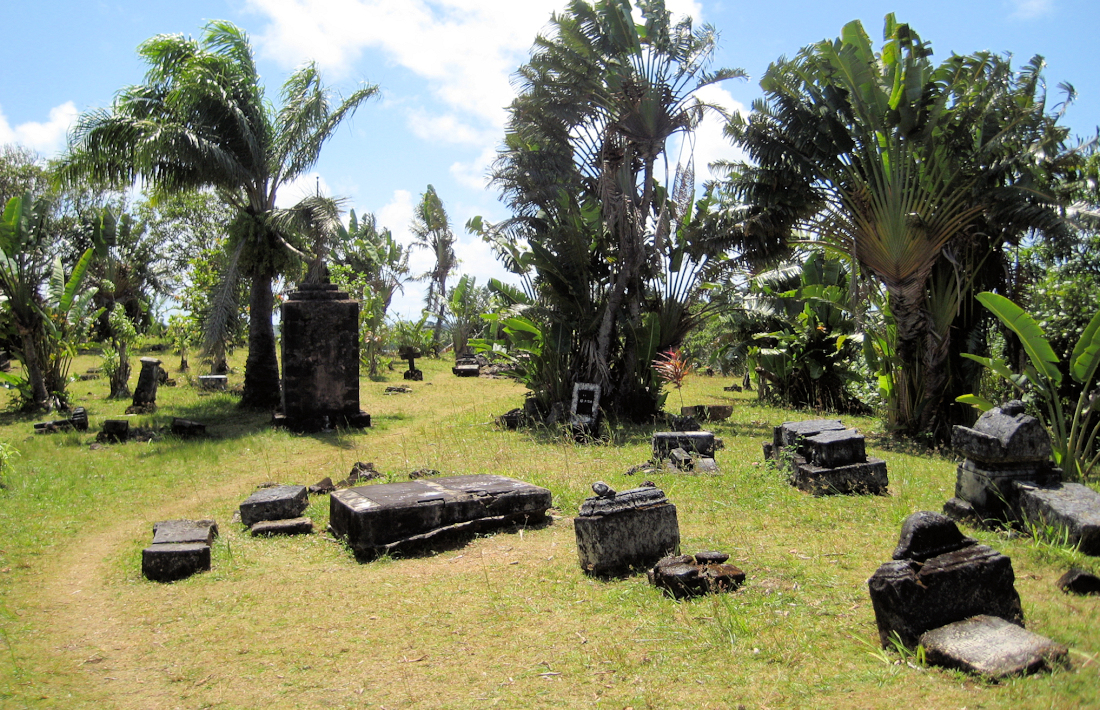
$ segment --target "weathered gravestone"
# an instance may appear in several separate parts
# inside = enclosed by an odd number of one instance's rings
[[[926,660],[932,664],[961,670],[996,680],[1009,676],[1033,673],[1045,669],[1066,665],[1068,650],[1065,646],[994,616],[979,615],[968,619],[952,623],[925,633],[920,637],[920,645],[925,646]]]
[[[178,417],[174,417],[171,423],[171,433],[182,438],[191,438],[204,436],[206,433],[206,425],[196,421]]]
[[[599,424],[599,405],[601,390],[599,384],[574,382],[570,408],[569,421],[575,437],[598,436]]]
[[[475,355],[468,353],[456,356],[456,362],[452,369],[452,373],[459,377],[478,377],[480,374],[480,363]]]
[[[712,551],[705,551],[692,555],[670,556],[658,561],[654,567],[647,572],[648,581],[676,599],[701,595],[709,593],[732,591],[744,583],[746,576],[744,572],[734,565],[727,563],[729,554]]]
[[[278,485],[258,490],[241,503],[239,509],[241,521],[245,526],[250,527],[262,521],[285,520],[296,518],[308,507],[308,494],[305,486],[297,485]]]
[[[423,372],[415,367],[415,360],[423,355],[418,348],[411,346],[401,346],[398,351],[399,357],[408,361],[408,369],[403,375],[403,379],[411,381],[423,381]]]
[[[887,467],[884,460],[866,456],[865,437],[856,430],[847,428],[838,420],[809,420],[797,422],[786,422],[774,428],[772,442],[764,444],[765,458],[773,458],[789,467],[789,482],[798,488],[816,495],[841,494],[886,494],[888,489]]]
[[[338,427],[370,427],[370,416],[361,410],[359,404],[359,336],[358,325],[359,303],[333,285],[327,284],[301,284],[281,307],[282,321],[282,408],[274,417],[274,423],[298,431],[316,431]]]
[[[715,437],[712,432],[700,431],[675,431],[671,432],[654,432],[651,441],[653,457],[658,460],[668,458],[673,450],[679,448],[690,454],[694,453],[702,457],[713,458],[717,447]]]
[[[358,559],[366,561],[387,553],[413,552],[439,544],[466,538],[478,532],[517,523],[542,522],[552,502],[550,490],[499,475],[481,474],[416,480],[405,482],[360,486],[333,492],[330,496],[330,531],[338,538],[345,540]]]
[[[71,416],[67,419],[44,422],[34,424],[35,433],[47,433],[71,429],[82,431],[87,431],[89,422],[85,407],[76,407],[72,412]]]
[[[664,557],[678,553],[680,537],[676,508],[667,499],[663,491],[655,487],[643,487],[617,493],[604,483],[598,481],[592,487],[597,496],[587,498],[582,504],[574,525],[581,568],[587,573],[600,576],[622,575],[650,567]]]
[[[130,424],[129,420],[104,420],[101,431],[97,435],[97,441],[104,443],[122,443],[127,441],[130,435]]]
[[[892,560],[881,565],[867,582],[882,645],[888,649],[895,634],[908,648],[915,648],[924,632],[979,615],[996,616],[1014,624],[1023,626],[1023,614],[1019,596],[1014,587],[1014,573],[1008,557],[961,534],[953,521],[938,513],[923,511],[910,515],[904,522],[900,539]]]
[[[223,391],[227,390],[227,375],[203,375],[198,377],[198,384],[200,389],[205,390]]]
[[[157,392],[160,379],[161,368],[159,359],[148,357],[140,358],[141,368],[132,399],[132,407],[148,411],[155,409]]]
[[[965,458],[957,470],[955,497],[945,504],[944,512],[957,519],[971,518],[980,521],[997,521],[1029,530],[1048,531],[1088,555],[1100,555],[1100,494],[1085,485],[1061,482],[1062,471],[1050,461],[1051,451],[1049,436],[1037,418],[1025,414],[1025,405],[1016,399],[981,414],[973,428],[955,426],[952,435],[952,447]]]
[[[1063,592],[1081,595],[1100,595],[1100,577],[1080,568],[1071,568],[1055,582],[1055,586]]]
[[[208,571],[211,566],[210,548],[219,531],[214,520],[170,520],[154,523],[154,537],[151,545],[142,551],[142,573],[147,579],[160,582],[171,582],[186,578],[200,571]]]

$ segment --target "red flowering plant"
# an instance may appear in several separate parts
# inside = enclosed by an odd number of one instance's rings
[[[689,364],[679,350],[670,349],[659,354],[657,359],[652,361],[652,365],[659,378],[671,385],[680,393],[681,407],[683,407],[683,401],[681,389],[685,379],[691,369]]]

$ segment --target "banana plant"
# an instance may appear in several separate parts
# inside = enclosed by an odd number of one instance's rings
[[[1019,337],[1029,361],[1023,372],[1015,374],[1003,359],[966,354],[964,356],[981,364],[1010,383],[1022,393],[1031,393],[1041,400],[1046,409],[1055,461],[1071,480],[1085,480],[1100,461],[1097,440],[1100,429],[1100,391],[1097,387],[1096,377],[1100,364],[1100,310],[1094,315],[1082,333],[1070,356],[1069,375],[1084,388],[1071,412],[1058,395],[1063,375],[1058,366],[1060,361],[1035,319],[1007,297],[985,291],[976,297],[979,301]],[[993,402],[974,394],[959,396],[956,401],[972,405],[982,412],[992,408]]]

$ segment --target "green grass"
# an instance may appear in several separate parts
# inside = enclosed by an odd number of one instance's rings
[[[891,443],[873,419],[844,419],[868,435],[872,453],[888,460],[890,496],[813,498],[794,489],[762,459],[760,443],[780,421],[816,416],[758,405],[751,394],[726,394],[722,378],[690,377],[683,390],[686,404],[733,402],[735,415],[713,428],[724,441],[718,476],[650,475],[678,508],[683,552],[722,549],[749,575],[745,587],[731,594],[680,602],[665,598],[639,576],[616,580],[588,579],[579,569],[571,519],[595,479],[621,490],[643,482],[624,471],[648,458],[651,427],[614,426],[605,444],[579,445],[553,431],[501,431],[491,420],[522,402],[523,388],[508,380],[454,378],[446,361],[420,360],[426,379],[407,395],[384,395],[384,387],[401,381],[399,371],[378,382],[361,380],[361,402],[375,422],[369,431],[298,435],[268,428],[268,415],[240,412],[232,395],[202,395],[184,381],[158,392],[159,412],[135,419],[159,427],[179,415],[208,423],[210,438],[90,447],[103,419],[121,417],[128,402],[107,401],[104,381],[76,382],[72,391],[92,416],[90,432],[35,436],[28,417],[0,414],[0,438],[18,450],[0,481],[0,707],[424,707],[739,707],[875,707],[1063,708],[1100,706],[1100,597],[1065,597],[1053,583],[1071,564],[1097,570],[1097,560],[1044,540],[970,529],[965,532],[1011,556],[1028,627],[1072,647],[1073,669],[993,685],[880,651],[865,579],[891,554],[904,516],[920,509],[938,510],[954,490],[954,461]],[[415,469],[434,468],[445,474],[498,473],[546,486],[554,493],[554,521],[548,526],[486,536],[434,555],[357,564],[342,544],[326,536],[327,498],[316,498],[307,512],[320,531],[313,536],[258,540],[229,520],[238,505],[260,482],[308,483],[345,477],[356,461],[370,461],[393,482]],[[214,517],[221,527],[210,572],[169,586],[147,582],[140,575],[140,555],[155,521],[177,517]],[[74,373],[96,363],[80,357]]]

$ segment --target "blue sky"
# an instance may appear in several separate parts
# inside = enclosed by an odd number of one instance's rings
[[[326,83],[347,95],[363,81],[381,85],[382,99],[366,104],[326,147],[315,172],[281,196],[288,205],[319,181],[325,193],[345,197],[358,212],[372,212],[404,242],[413,206],[428,184],[433,184],[446,205],[459,240],[460,272],[476,275],[479,282],[504,275],[486,246],[461,228],[471,216],[482,215],[491,222],[507,216],[495,192],[485,186],[485,174],[503,135],[505,108],[514,94],[508,78],[526,58],[534,37],[566,0],[143,0],[10,2],[4,12],[5,39],[0,46],[0,143],[22,143],[49,157],[63,150],[66,132],[81,111],[107,106],[121,87],[140,82],[145,72],[134,51],[142,41],[160,32],[198,35],[207,19],[228,19],[250,33],[271,99],[290,71],[305,60],[315,59],[323,69]],[[980,50],[1012,53],[1018,66],[1035,54],[1044,55],[1051,103],[1059,101],[1058,83],[1072,83],[1080,95],[1063,120],[1081,137],[1093,136],[1100,121],[1100,78],[1092,50],[1100,23],[1100,4],[1093,0],[932,0],[914,4],[847,0],[820,1],[665,0],[670,10],[716,26],[721,36],[716,66],[742,67],[751,75],[749,81],[727,82],[706,97],[734,110],[747,108],[759,94],[758,79],[771,61],[818,40],[836,37],[846,22],[859,18],[874,40],[881,36],[882,18],[891,11],[932,44],[937,59]],[[695,160],[701,178],[706,161],[737,155],[721,138],[719,125],[704,126],[696,142]],[[423,289],[412,283],[394,305],[397,314],[418,315]],[[427,270],[429,255],[421,252],[412,258],[415,271]]]

